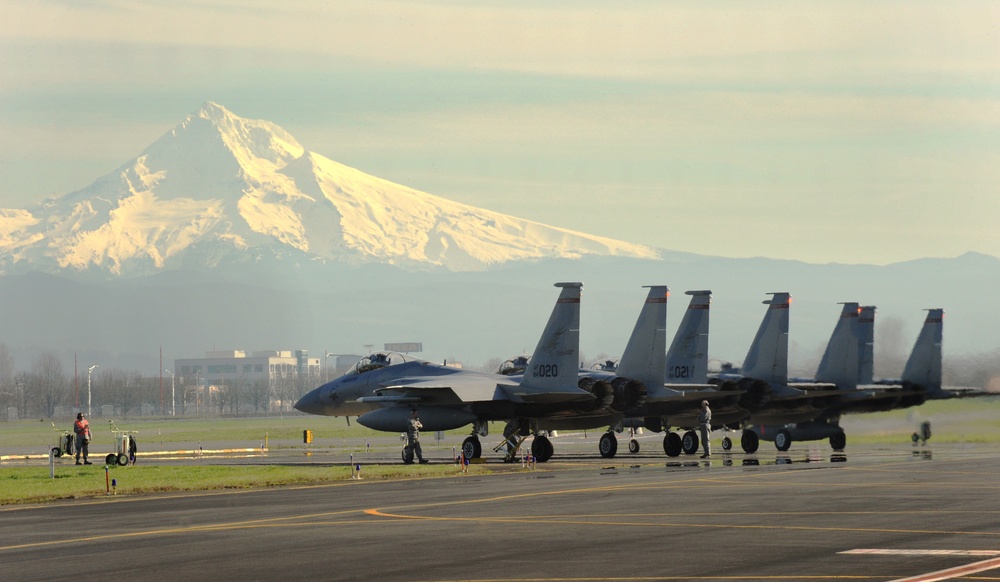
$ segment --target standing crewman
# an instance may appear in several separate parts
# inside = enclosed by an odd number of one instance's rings
[[[707,400],[703,400],[701,404],[701,410],[698,416],[697,420],[703,447],[704,453],[700,458],[709,458],[711,455],[711,450],[709,438],[709,434],[711,430],[711,422],[712,414]]]
[[[411,413],[411,418],[407,426],[407,445],[418,459],[421,464],[429,462],[422,457],[422,450],[419,441],[419,431],[423,426],[419,419],[416,408]]]
[[[78,413],[73,429],[76,436],[76,465],[81,465],[81,452],[83,456],[83,464],[88,465],[93,464],[88,460],[89,452],[89,442],[91,438],[91,434],[89,422],[82,413]]]

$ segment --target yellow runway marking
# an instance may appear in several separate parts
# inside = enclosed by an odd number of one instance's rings
[[[615,521],[594,521],[581,519],[577,516],[545,517],[540,519],[534,516],[518,517],[446,517],[409,515],[384,512],[378,509],[366,509],[364,513],[378,517],[406,520],[500,523],[526,523],[537,524],[541,522],[552,525],[579,525],[648,528],[690,528],[713,529],[744,529],[798,531],[886,533],[910,534],[961,535],[970,535],[1000,537],[1000,532],[981,532],[871,528],[856,528],[821,526],[746,525],[725,523],[711,524],[683,522],[679,523],[642,523]],[[607,518],[606,514],[598,517]]]
[[[74,538],[74,542],[103,541],[115,539],[119,539],[198,532],[222,531],[240,529],[250,529],[270,527],[291,527],[307,525],[343,524],[362,523],[358,520],[334,520],[323,522],[303,521],[340,515],[357,514],[357,509],[294,516],[209,524],[136,531],[130,532],[89,536]],[[0,547],[0,552],[18,549],[33,548],[49,546],[65,543],[65,540],[58,540],[35,542]],[[369,519],[363,522],[370,523]]]

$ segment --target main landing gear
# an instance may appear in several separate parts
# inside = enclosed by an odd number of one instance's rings
[[[698,450],[700,439],[696,431],[692,430],[684,431],[683,436],[675,432],[668,432],[665,436],[663,442],[664,451],[668,457],[676,457],[683,453],[689,455],[695,454]]]

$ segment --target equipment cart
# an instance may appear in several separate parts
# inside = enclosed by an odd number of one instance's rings
[[[52,428],[57,434],[57,440],[56,444],[51,450],[53,457],[59,458],[64,454],[71,457],[75,451],[75,434],[69,431],[60,431],[52,422]]]
[[[135,436],[139,431],[123,431],[118,429],[113,420],[109,420],[111,430],[114,436],[116,452],[109,453],[106,458],[106,465],[112,466],[114,465],[125,466],[130,463],[134,464],[137,449]]]

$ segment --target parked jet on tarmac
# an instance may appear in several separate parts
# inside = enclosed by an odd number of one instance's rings
[[[613,370],[583,371],[582,376],[599,380],[608,375],[636,380],[647,388],[644,404],[624,409],[625,419],[608,430],[600,439],[599,450],[604,457],[613,457],[617,450],[615,433],[626,427],[635,428],[643,427],[654,432],[668,431],[663,440],[664,451],[670,456],[678,456],[682,450],[693,452],[698,448],[698,438],[695,430],[688,430],[683,437],[670,431],[670,427],[690,428],[695,426],[702,399],[712,402],[715,417],[720,424],[739,422],[750,413],[738,406],[740,392],[734,382],[722,386],[709,384],[707,376],[709,311],[711,290],[687,291],[692,298],[669,349],[665,351],[666,341],[666,321],[668,290],[666,286],[652,286],[625,350]],[[629,444],[630,452],[638,452],[638,442],[633,439]]]
[[[787,381],[787,341],[789,294],[775,294],[747,360],[740,372],[740,385],[748,388],[753,396],[749,401],[752,416],[743,423],[742,447],[747,452],[756,452],[760,439],[774,441],[779,451],[788,450],[794,440],[816,440],[828,438],[833,449],[842,450],[846,444],[846,435],[838,423],[842,414],[849,413],[884,411],[919,405],[932,394],[942,395],[949,393],[940,389],[940,309],[929,316],[908,360],[903,379],[898,382],[870,383],[872,360],[874,307],[861,307],[856,303],[845,303],[818,370],[815,381]]]
[[[361,413],[357,419],[360,424],[380,431],[401,432],[405,430],[411,410],[417,410],[425,430],[449,430],[473,423],[477,435],[486,436],[489,422],[517,418],[537,418],[570,412],[583,415],[597,408],[598,402],[593,393],[577,387],[581,283],[556,283],[561,292],[544,331],[532,356],[529,370],[518,379],[449,367],[393,354],[372,354],[363,359],[348,373],[309,392],[294,405],[297,410],[313,414],[336,416]],[[540,458],[551,456],[551,447],[543,437],[536,440]]]

